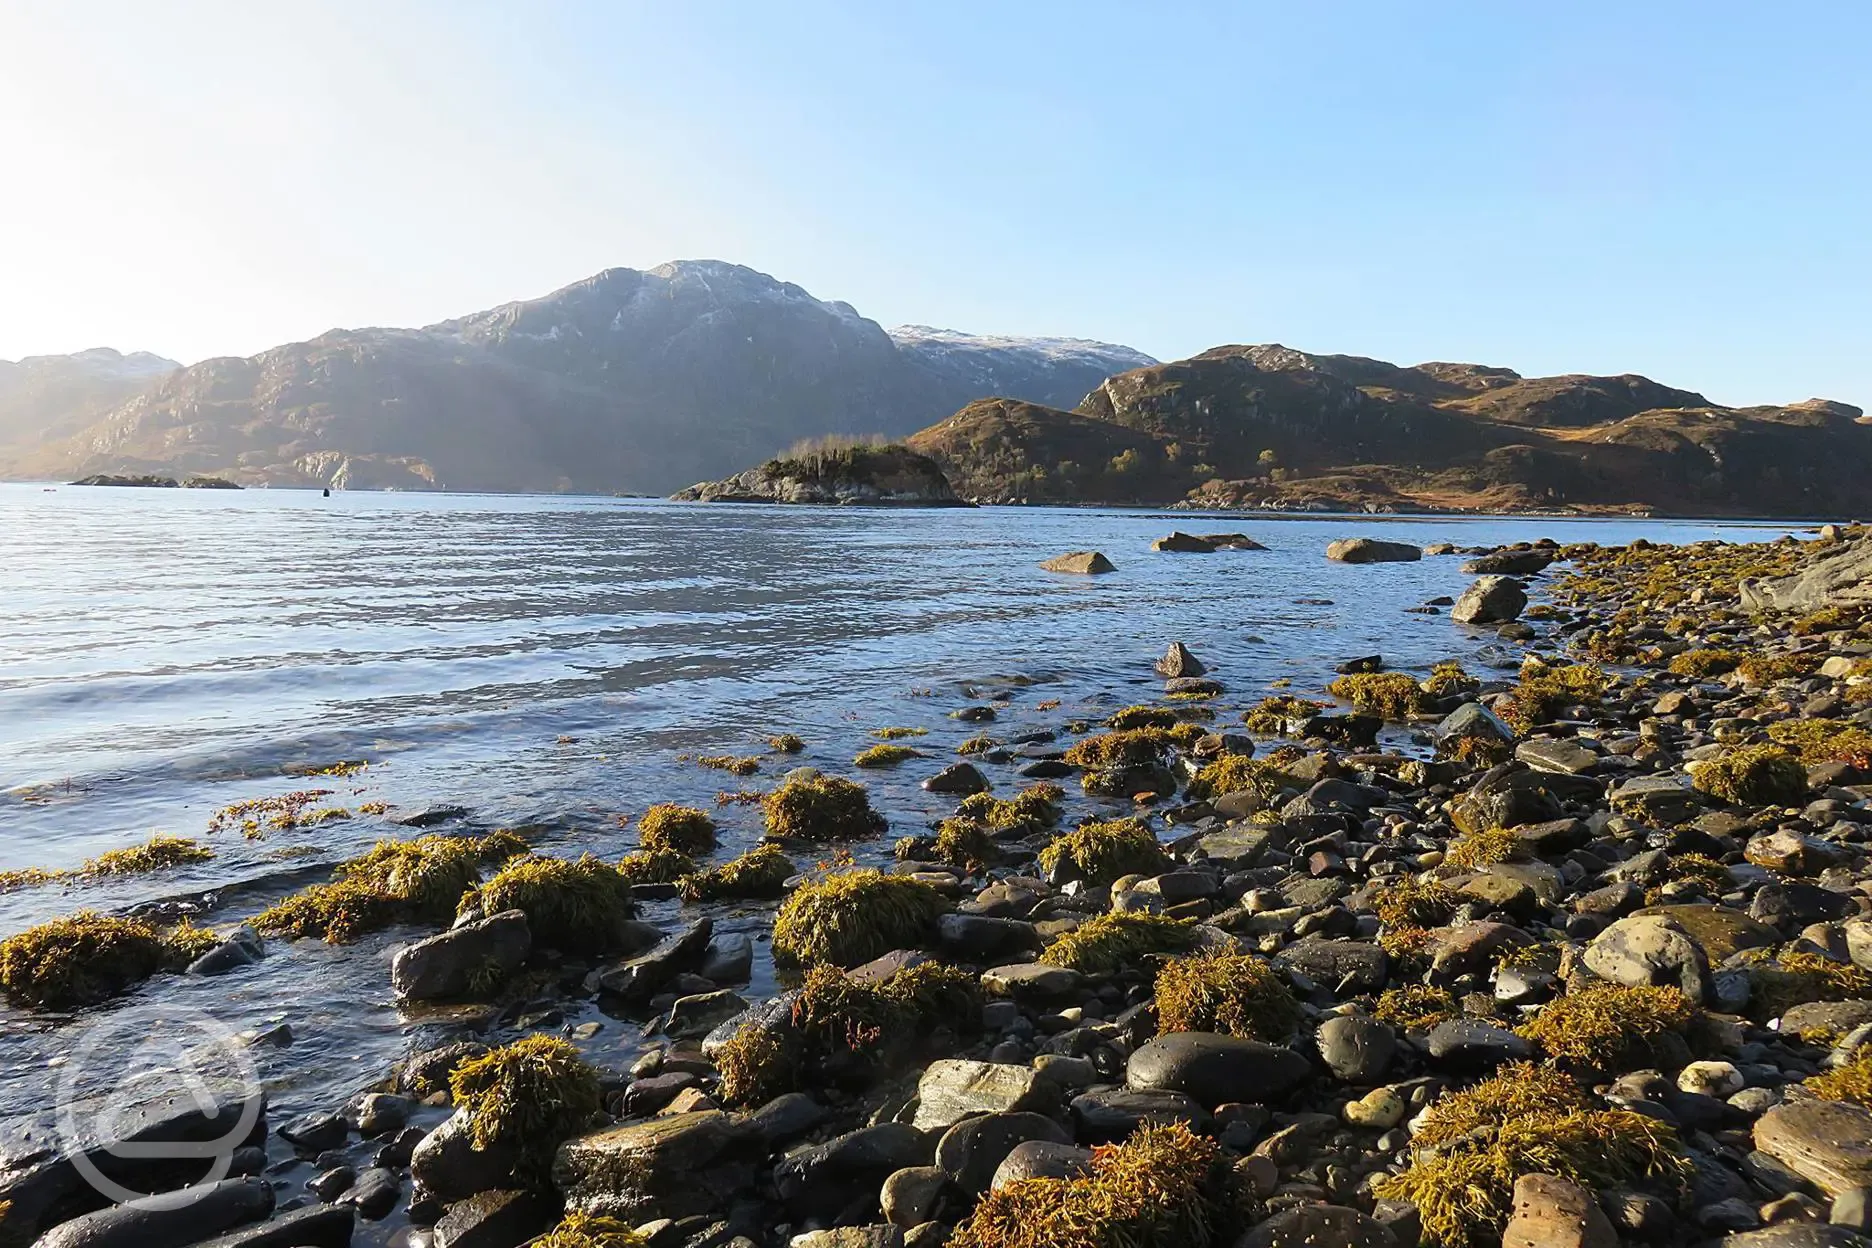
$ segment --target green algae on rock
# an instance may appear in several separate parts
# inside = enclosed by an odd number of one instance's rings
[[[32,927],[0,942],[0,985],[10,1000],[22,1005],[61,1010],[95,1004],[124,992],[161,971],[179,971],[220,941],[214,934],[186,924],[165,930],[142,920],[82,911]]]
[[[333,882],[312,886],[269,907],[252,920],[262,932],[293,937],[319,937],[333,944],[349,943],[364,934],[401,923],[446,924],[454,919],[462,896],[477,884],[481,868],[527,852],[526,842],[513,832],[499,831],[484,837],[466,838],[432,835],[409,841],[382,840],[366,854],[338,866]]]
[[[574,861],[532,854],[509,861],[484,883],[462,895],[458,905],[460,915],[491,916],[511,909],[525,912],[535,945],[577,954],[602,954],[622,944],[627,924],[636,914],[629,881],[615,868],[589,853]]]
[[[761,800],[766,834],[772,839],[817,841],[854,840],[876,835],[885,830],[885,819],[873,810],[864,786],[842,778],[808,771],[789,775],[785,781]]]
[[[873,869],[855,869],[804,883],[788,897],[774,917],[772,948],[775,959],[784,965],[809,966],[824,963],[853,967],[899,948],[920,948],[934,938],[937,917],[949,909],[942,895],[929,885],[909,877],[888,875]]]

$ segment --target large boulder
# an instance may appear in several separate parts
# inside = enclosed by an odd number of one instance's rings
[[[1750,611],[1812,612],[1824,608],[1872,604],[1872,541],[1846,542],[1807,563],[1800,571],[1782,578],[1744,578],[1738,585],[1743,604]]]
[[[925,1070],[918,1084],[918,1104],[913,1121],[919,1130],[942,1130],[971,1115],[1045,1109],[1055,1097],[1054,1087],[1031,1066],[966,1060],[935,1061]]]
[[[1513,1189],[1513,1213],[1502,1237],[1502,1248],[1618,1248],[1619,1238],[1592,1192],[1564,1178],[1554,1175],[1537,1173],[1520,1176]]]
[[[679,974],[699,965],[707,951],[712,933],[712,920],[702,916],[666,937],[646,952],[599,972],[596,978],[600,990],[628,1001],[647,1001]]]
[[[260,1177],[226,1179],[176,1193],[171,1199],[151,1204],[136,1202],[113,1205],[61,1223],[35,1240],[35,1248],[182,1248],[263,1218],[273,1209],[273,1189]]]
[[[1527,594],[1519,582],[1507,576],[1487,575],[1478,578],[1463,592],[1451,610],[1451,616],[1457,623],[1478,624],[1506,623],[1518,619],[1528,602]]]
[[[392,962],[391,981],[398,998],[407,1001],[436,1001],[462,997],[473,991],[495,986],[523,966],[532,948],[527,916],[520,910],[508,910],[413,943],[399,951]]]
[[[1657,913],[1621,918],[1596,936],[1584,955],[1587,968],[1600,977],[1627,986],[1666,986],[1679,988],[1691,1001],[1701,1003],[1711,999],[1713,985],[1707,955],[1701,946],[1673,920]]]
[[[1545,570],[1554,560],[1556,554],[1549,550],[1536,549],[1518,550],[1511,549],[1493,552],[1468,561],[1462,565],[1462,572],[1472,575],[1532,575]]]
[[[1422,548],[1409,544],[1362,537],[1336,540],[1329,544],[1326,553],[1328,559],[1340,562],[1358,564],[1388,562],[1412,562],[1422,560]]]
[[[749,1120],[717,1110],[701,1110],[604,1128],[562,1143],[552,1166],[552,1177],[570,1210],[638,1223],[653,1217],[679,1218],[718,1213],[753,1186],[766,1149],[760,1134]]]
[[[1831,1195],[1855,1188],[1872,1187],[1872,1112],[1858,1105],[1832,1101],[1808,1100],[1787,1102],[1769,1109],[1754,1125],[1753,1137],[1756,1147]]]
[[[1156,1037],[1133,1052],[1126,1063],[1126,1085],[1132,1091],[1169,1091],[1187,1094],[1209,1110],[1228,1102],[1261,1104],[1280,1099],[1310,1074],[1309,1060],[1289,1049],[1235,1036],[1200,1032],[1181,1032]]]
[[[934,1158],[936,1164],[949,1174],[961,1190],[971,1196],[978,1196],[989,1188],[1000,1166],[1016,1146],[1033,1140],[1063,1146],[1071,1145],[1072,1141],[1065,1129],[1049,1117],[1031,1112],[984,1114],[964,1120],[947,1129],[937,1143]]]
[[[1067,552],[1047,560],[1040,564],[1041,569],[1053,572],[1088,575],[1113,572],[1117,569],[1106,556],[1099,552]]]

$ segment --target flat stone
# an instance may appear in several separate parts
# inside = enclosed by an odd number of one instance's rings
[[[746,1119],[720,1111],[701,1111],[609,1127],[574,1138],[559,1146],[551,1175],[569,1210],[639,1222],[653,1216],[679,1218],[720,1213],[753,1186],[765,1147],[760,1135]]]
[[[1783,1103],[1768,1110],[1753,1126],[1754,1145],[1830,1195],[1850,1189],[1872,1186],[1872,1113],[1859,1106],[1841,1102],[1812,1100]]]
[[[1209,1116],[1195,1098],[1180,1092],[1114,1088],[1090,1091],[1074,1098],[1069,1106],[1074,1123],[1076,1140],[1087,1145],[1122,1141],[1142,1126],[1161,1126],[1180,1123],[1200,1131]]]
[[[596,977],[599,989],[629,1001],[647,1001],[684,970],[691,970],[699,964],[709,945],[712,932],[712,920],[703,916],[667,936],[646,952],[600,972]]]
[[[1380,991],[1387,983],[1388,957],[1380,946],[1363,942],[1307,937],[1282,948],[1272,961],[1281,968],[1297,970],[1342,997]]]
[[[1701,947],[1712,965],[1720,964],[1740,950],[1770,947],[1783,939],[1776,929],[1734,908],[1704,903],[1686,903],[1647,907],[1637,910],[1633,916],[1659,916],[1683,930]]]
[[[664,1034],[674,1039],[698,1038],[706,1035],[722,1022],[739,1015],[747,1008],[749,1003],[731,990],[723,989],[717,991],[680,997],[673,1004],[663,1024]]]
[[[1291,1050],[1253,1040],[1213,1033],[1183,1032],[1159,1036],[1134,1051],[1127,1060],[1126,1085],[1133,1091],[1172,1091],[1191,1096],[1208,1109],[1224,1103],[1262,1104],[1280,1098],[1306,1078],[1311,1068],[1305,1057]]]
[[[927,1067],[918,1083],[918,1106],[912,1121],[918,1130],[944,1130],[963,1118],[976,1114],[1045,1109],[1054,1098],[1054,1088],[1030,1066],[965,1060],[941,1060]]]
[[[791,1210],[802,1217],[835,1214],[849,1204],[853,1190],[877,1190],[890,1175],[905,1168],[931,1163],[931,1141],[921,1132],[905,1123],[887,1122],[851,1131],[822,1143],[800,1147],[791,1152],[773,1169],[775,1189]]]
[[[113,1205],[60,1223],[33,1241],[35,1248],[182,1248],[265,1217],[273,1208],[273,1192],[263,1178],[231,1178],[189,1189],[176,1203],[152,1207],[134,1203]]]
[[[995,967],[982,973],[981,981],[984,991],[991,995],[1016,999],[1057,1000],[1076,996],[1086,980],[1083,974],[1075,970],[1034,963],[1024,963]]]
[[[1325,556],[1330,560],[1354,564],[1389,562],[1414,562],[1422,559],[1422,548],[1409,544],[1362,537],[1336,540],[1328,544]]]
[[[1508,1061],[1523,1060],[1532,1055],[1529,1043],[1514,1032],[1479,1019],[1463,1018],[1442,1021],[1430,1031],[1426,1042],[1431,1059],[1444,1068],[1469,1072],[1490,1070]]]
[[[1600,754],[1574,741],[1558,738],[1536,738],[1521,742],[1515,749],[1515,758],[1539,770],[1568,774],[1584,774],[1600,763]]]
[[[1618,1236],[1593,1194],[1575,1183],[1557,1176],[1537,1173],[1519,1176],[1513,1190],[1513,1212],[1501,1239],[1502,1248],[1619,1248]]]
[[[1609,792],[1608,798],[1615,812],[1639,819],[1671,824],[1682,822],[1694,816],[1702,807],[1702,798],[1675,777],[1644,775],[1628,779]]]

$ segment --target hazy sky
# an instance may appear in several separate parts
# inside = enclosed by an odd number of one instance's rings
[[[547,291],[603,268],[691,257],[734,259],[850,303],[880,322],[1107,338],[1171,358],[1225,342],[1270,341],[1392,358],[1477,360],[1534,372],[1637,370],[1736,404],[1829,395],[1872,406],[1872,3],[1372,3],[818,2],[508,4],[0,0],[0,358],[105,345],[194,359],[251,352],[338,326],[419,324]]]

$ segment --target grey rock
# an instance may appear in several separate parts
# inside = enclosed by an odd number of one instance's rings
[[[720,933],[713,936],[697,971],[702,977],[720,984],[745,984],[750,979],[754,952],[752,939],[745,933]]]
[[[1380,1020],[1363,1015],[1336,1015],[1323,1022],[1317,1034],[1317,1043],[1322,1057],[1329,1069],[1342,1081],[1355,1084],[1376,1083],[1389,1068],[1396,1049],[1396,1037],[1391,1027]]]
[[[264,1217],[273,1209],[273,1191],[262,1178],[232,1178],[190,1189],[175,1202],[156,1207],[133,1204],[114,1205],[61,1223],[37,1238],[33,1248],[184,1248]]]
[[[1428,1051],[1433,1061],[1443,1068],[1468,1072],[1490,1070],[1506,1062],[1525,1059],[1531,1055],[1529,1043],[1514,1032],[1479,1019],[1444,1020],[1431,1030],[1426,1041]]]
[[[1159,1036],[1132,1052],[1126,1064],[1126,1086],[1133,1091],[1168,1091],[1184,1093],[1210,1109],[1227,1102],[1261,1104],[1280,1098],[1306,1078],[1310,1068],[1306,1059],[1292,1050],[1243,1038],[1212,1033],[1184,1032]]]
[[[939,1166],[912,1166],[895,1171],[885,1180],[880,1193],[880,1207],[888,1223],[907,1229],[932,1221],[940,1212],[951,1185],[950,1174]]]
[[[515,1188],[514,1172],[520,1158],[507,1147],[476,1148],[467,1114],[459,1110],[423,1139],[412,1152],[409,1172],[422,1191],[442,1205],[448,1205],[485,1191]]]
[[[314,1205],[286,1212],[259,1225],[231,1232],[199,1243],[195,1248],[349,1248],[355,1228],[356,1211],[348,1206]]]
[[[1031,1112],[985,1114],[958,1122],[942,1134],[935,1148],[935,1164],[951,1176],[959,1189],[973,1198],[989,1188],[996,1172],[1009,1153],[1019,1144],[1033,1140],[1069,1146],[1072,1141],[1066,1130],[1051,1118]]]
[[[638,1223],[654,1215],[673,1218],[720,1214],[752,1187],[765,1155],[765,1142],[749,1120],[717,1110],[701,1110],[604,1128],[569,1140],[558,1148],[551,1175],[569,1210]]]
[[[788,1154],[774,1169],[775,1190],[796,1214],[835,1213],[849,1203],[853,1188],[877,1189],[892,1173],[905,1168],[927,1164],[931,1158],[931,1141],[920,1131],[908,1124],[889,1122],[849,1132],[819,1144],[801,1147]]]
[[[391,983],[399,998],[408,1001],[437,1001],[460,997],[503,979],[523,966],[531,950],[531,934],[525,914],[512,909],[413,943],[399,951],[392,962]]]
[[[1081,1094],[1070,1102],[1075,1137],[1082,1145],[1122,1141],[1140,1126],[1162,1126],[1178,1122],[1200,1131],[1209,1116],[1195,1098],[1181,1092],[1116,1088],[1095,1090]]]
[[[1600,755],[1575,741],[1560,738],[1542,737],[1525,741],[1516,747],[1515,758],[1539,770],[1568,774],[1583,774],[1599,764]]]
[[[597,984],[601,990],[630,1002],[646,1001],[668,984],[676,975],[699,965],[709,945],[713,927],[711,918],[701,917],[666,937],[648,951],[598,973]]]
[[[946,766],[935,775],[924,780],[921,787],[932,793],[966,796],[989,791],[991,786],[979,769],[972,764],[963,762]]]
[[[1167,678],[1198,677],[1206,674],[1207,668],[1179,641],[1172,641],[1168,646],[1165,653],[1153,666],[1158,675]]]
[[[1272,959],[1277,967],[1297,971],[1343,996],[1377,992],[1386,987],[1388,972],[1388,957],[1380,946],[1363,942],[1307,937],[1285,947]]]
[[[702,1038],[726,1020],[740,1016],[749,1004],[732,990],[723,990],[680,997],[673,1004],[663,1024],[664,1033],[673,1039]]]
[[[1618,920],[1594,938],[1585,955],[1586,967],[1600,977],[1628,986],[1667,986],[1679,988],[1694,1002],[1704,1003],[1711,998],[1712,984],[1709,963],[1702,947],[1672,920],[1660,915],[1634,915]]]
[[[1014,1146],[996,1169],[990,1183],[991,1190],[998,1190],[1014,1182],[1038,1178],[1068,1179],[1083,1176],[1091,1171],[1092,1150],[1074,1145],[1036,1139],[1022,1142]]]
[[[1477,578],[1460,596],[1451,610],[1451,618],[1460,623],[1471,624],[1506,623],[1517,619],[1528,603],[1526,591],[1518,581],[1504,575],[1484,575]]]
[[[1055,1087],[1029,1066],[964,1060],[941,1060],[927,1067],[918,1083],[918,1103],[913,1122],[919,1130],[944,1130],[963,1118],[977,1114],[1047,1109],[1055,1098]]]
[[[1321,1204],[1305,1204],[1283,1210],[1253,1227],[1237,1241],[1237,1248],[1398,1248],[1398,1242],[1388,1227],[1375,1219],[1349,1207]]]
[[[1335,540],[1327,546],[1326,557],[1330,560],[1355,564],[1387,562],[1412,562],[1421,560],[1423,551],[1419,546],[1365,537]]]
[[[279,1136],[306,1153],[316,1154],[341,1147],[349,1137],[351,1126],[342,1113],[311,1113],[296,1118],[278,1128]]]
[[[536,1194],[521,1190],[510,1190],[483,1193],[450,1206],[434,1227],[433,1248],[517,1248],[549,1230],[556,1220],[550,1204]]]

